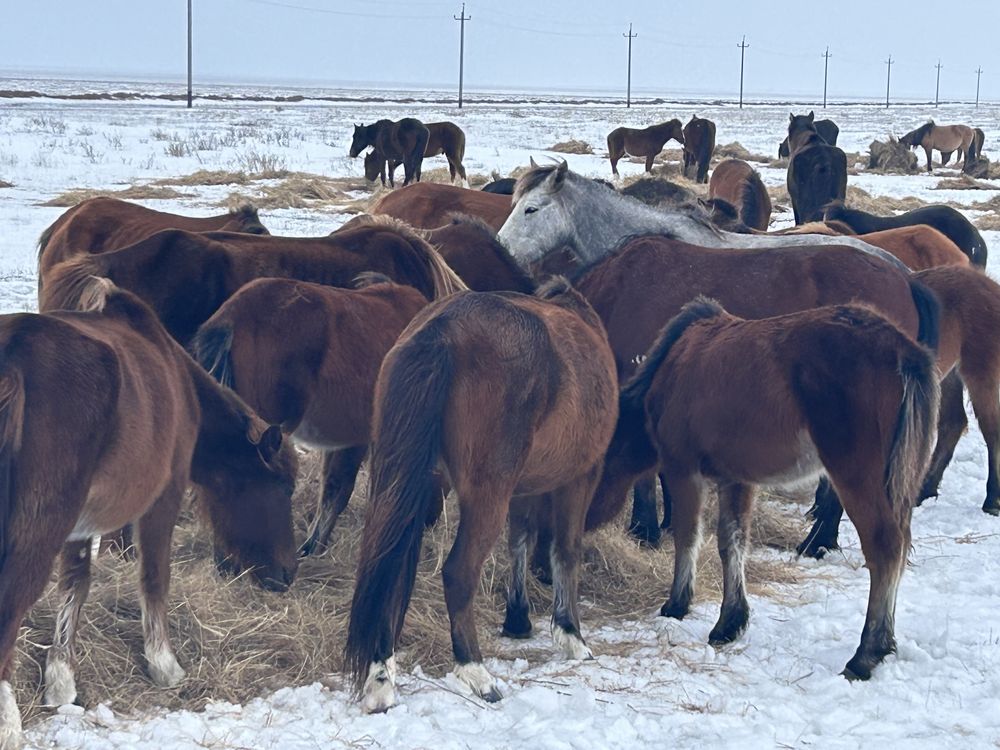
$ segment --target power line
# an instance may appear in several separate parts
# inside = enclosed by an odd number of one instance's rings
[[[631,69],[632,47],[632,39],[636,38],[638,35],[632,33],[632,24],[630,21],[628,34],[623,34],[628,40],[628,53],[627,76],[627,92],[626,107],[630,109],[631,83]]]
[[[255,4],[303,11],[308,12],[339,16],[365,18],[397,19],[408,20],[428,20],[428,16],[422,15],[377,14],[364,12],[328,9],[283,2],[276,0],[246,0]]]
[[[749,47],[745,40],[745,35],[744,35],[741,42],[738,46],[741,50],[740,81],[739,104],[739,108],[743,109],[743,93],[744,71],[744,61],[745,49]]]
[[[466,21],[471,20],[471,16],[465,16],[465,3],[463,2],[460,16],[453,16],[453,19],[460,22],[460,60],[459,79],[458,102],[458,108],[461,109],[463,105],[463,91],[464,69],[464,27]]]

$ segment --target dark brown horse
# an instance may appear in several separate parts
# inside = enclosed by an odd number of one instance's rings
[[[388,217],[376,217],[365,224],[321,238],[258,237],[233,233],[191,233],[174,230],[159,233],[139,243],[114,252],[76,257],[52,269],[39,303],[42,310],[73,308],[89,276],[104,276],[141,297],[157,312],[170,334],[185,344],[202,324],[240,287],[260,277],[292,278],[332,286],[351,287],[359,273],[370,271],[381,273],[396,282],[410,285],[431,299],[465,287],[430,244],[410,228]]]
[[[672,138],[682,145],[684,144],[684,135],[680,120],[675,119],[642,129],[621,127],[614,130],[606,137],[613,175],[618,176],[617,164],[621,158],[627,154],[634,156],[646,157],[645,170],[651,172],[655,157],[661,152],[666,142]]]
[[[832,146],[836,146],[839,135],[839,127],[830,119],[814,120],[814,125],[818,133],[826,143]],[[779,146],[778,159],[790,157],[790,153],[788,137],[786,136]]]
[[[726,201],[734,207],[741,222],[749,228],[763,231],[768,228],[772,206],[769,195],[757,171],[744,161],[736,159],[728,159],[718,164],[713,171],[709,185],[709,202],[719,199]]]
[[[445,121],[426,124],[429,136],[423,158],[445,155],[447,160],[452,183],[458,177],[467,188],[468,182],[463,162],[466,141],[464,132],[452,122]],[[392,159],[387,159],[383,153],[377,149],[373,149],[365,158],[365,168],[366,178],[372,181],[380,177],[382,186],[386,184],[386,167],[388,167],[388,179],[390,187],[394,187],[394,172],[400,162]]]
[[[426,236],[448,265],[462,280],[469,289],[475,291],[512,291],[528,294],[535,292],[536,282],[511,256],[509,252],[497,239],[495,231],[481,219],[463,215],[453,215],[452,220],[446,225],[427,231]]]
[[[420,183],[383,195],[371,209],[371,213],[392,216],[420,229],[433,229],[447,223],[452,213],[462,213],[480,218],[497,231],[504,224],[512,209],[511,196],[434,183]]]
[[[871,581],[868,609],[859,647],[843,672],[850,679],[868,679],[874,667],[895,650],[894,617],[897,589],[909,546],[911,513],[930,454],[939,394],[933,355],[871,309],[852,305],[820,308],[780,317],[748,321],[726,313],[717,303],[702,298],[688,305],[662,331],[634,376],[622,389],[619,421],[586,524],[591,529],[614,517],[625,501],[628,488],[641,475],[662,466],[674,505],[675,566],[670,595],[660,614],[680,619],[688,614],[694,590],[701,514],[709,481],[719,484],[718,544],[723,570],[723,600],[720,616],[708,639],[715,646],[735,641],[745,629],[749,620],[744,571],[755,485],[781,485],[811,479],[824,470],[840,493],[858,530]]]
[[[566,658],[579,659],[592,656],[581,636],[576,597],[584,520],[616,419],[617,387],[613,361],[601,322],[583,298],[562,281],[539,289],[538,298],[515,294],[462,293],[431,305],[415,318],[385,359],[376,386],[370,500],[364,529],[346,648],[346,661],[366,711],[383,711],[395,703],[395,649],[416,575],[425,516],[437,490],[430,474],[440,461],[456,490],[461,514],[456,539],[442,572],[458,678],[488,702],[501,697],[493,678],[484,667],[476,633],[473,602],[483,564],[508,522],[512,572],[504,630],[512,636],[527,637],[531,630],[526,589],[526,551],[533,513],[545,513],[555,536],[552,560],[554,583],[553,642]]]
[[[960,124],[956,125],[938,126],[931,120],[898,139],[900,143],[912,149],[921,146],[925,151],[928,172],[932,172],[932,150],[950,153],[958,150],[960,156],[956,158],[956,167],[959,159],[968,160],[970,152],[970,147],[973,143],[974,135],[972,128]],[[972,155],[973,159],[979,155],[977,153]]]
[[[429,139],[429,132],[426,126],[415,118],[404,118],[395,122],[387,119],[379,120],[370,125],[355,125],[349,155],[353,158],[358,156],[365,149],[371,146],[385,159],[395,163],[402,163],[404,168],[404,186],[414,180],[419,182],[421,173],[421,166]]]
[[[137,298],[102,279],[90,279],[82,293],[85,312],[7,315],[0,318],[0,609],[0,743],[4,748],[19,747],[20,717],[11,689],[15,643],[22,618],[43,592],[57,558],[59,562],[58,586],[63,601],[45,671],[47,704],[71,704],[77,695],[73,667],[77,624],[90,584],[91,539],[131,522],[138,523],[143,634],[148,671],[156,685],[174,686],[185,676],[170,647],[167,617],[171,535],[189,480],[195,483],[214,533],[219,565],[231,570],[247,569],[266,589],[285,590],[297,571],[291,514],[295,454],[283,445],[280,430],[264,422],[231,392],[217,385],[168,335],[151,310]]]
[[[683,128],[683,158],[682,173],[684,177],[690,178],[691,167],[695,167],[695,181],[699,183],[708,183],[708,170],[715,147],[716,133],[715,122],[693,115],[691,119]]]
[[[843,201],[846,194],[847,174],[846,156],[842,150],[827,143],[815,129],[814,112],[807,115],[790,115],[788,136],[791,155],[786,180],[796,224],[822,220],[823,208],[832,201]]]
[[[223,215],[208,217],[189,217],[151,209],[137,204],[108,197],[99,197],[85,200],[65,212],[43,232],[38,242],[39,291],[45,275],[57,264],[77,254],[106,252],[130,245],[165,229],[181,229],[194,232],[215,231],[228,231],[267,235],[268,231],[260,222],[256,209],[248,203]]]

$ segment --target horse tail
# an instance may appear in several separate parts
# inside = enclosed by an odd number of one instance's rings
[[[11,537],[10,527],[15,508],[16,459],[21,447],[25,406],[25,391],[22,373],[8,362],[0,375],[0,571],[3,570],[10,547]]]
[[[235,384],[232,357],[232,346],[234,333],[232,323],[217,321],[213,319],[205,323],[197,332],[190,345],[192,355],[205,371],[223,386],[234,390]]]
[[[431,474],[441,454],[445,411],[455,367],[448,341],[447,321],[437,317],[388,355],[379,380],[374,420],[369,501],[363,533],[345,651],[346,666],[358,690],[362,688],[371,662],[386,660],[393,652],[414,586],[425,521],[435,493],[440,491]]]
[[[39,308],[42,312],[56,310],[74,310],[79,309],[84,294],[87,290],[93,277],[104,276],[106,255],[98,255],[85,254],[63,261],[54,268],[44,289],[39,292]]]
[[[939,343],[940,331],[941,307],[939,300],[930,287],[915,278],[910,278],[909,283],[912,299],[918,314],[919,323],[917,341],[933,352],[937,351]]]

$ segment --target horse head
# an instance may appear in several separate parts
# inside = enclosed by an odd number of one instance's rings
[[[376,149],[373,149],[365,155],[364,166],[365,176],[369,181],[373,182],[381,176],[384,185],[385,180],[383,173],[384,164],[385,160]]]
[[[531,159],[532,168],[519,179],[512,197],[513,210],[497,234],[498,239],[522,266],[529,266],[542,260],[548,252],[573,242],[573,222],[565,204],[565,189],[567,185],[568,166],[565,160],[555,164],[539,166]]]
[[[367,146],[371,145],[367,126],[360,124],[354,125],[352,143],[349,152],[349,156],[353,158],[357,157]]]

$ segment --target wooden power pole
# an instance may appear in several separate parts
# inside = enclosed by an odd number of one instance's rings
[[[192,108],[193,104],[192,75],[192,0],[187,0],[187,108]]]
[[[630,108],[631,76],[632,39],[636,38],[637,34],[632,34],[632,23],[630,23],[628,33],[622,35],[628,39],[627,78],[627,90],[626,107]]]
[[[935,107],[938,107],[939,103],[940,77],[940,73],[942,66],[940,59],[935,67],[937,71],[936,80],[935,103]]]
[[[827,93],[828,71],[828,62],[831,55],[829,51],[828,45],[823,55],[824,59],[824,74],[823,97],[823,109],[825,109],[827,105]]]
[[[471,20],[471,16],[465,16],[465,3],[463,3],[460,16],[453,16],[454,20],[460,21],[460,59],[459,78],[458,107],[460,110],[463,106],[463,90],[464,68],[464,26],[466,21]]]
[[[887,74],[886,97],[886,108],[889,109],[890,76],[891,78],[891,67],[894,61],[892,60],[891,53],[886,61],[887,67]]]
[[[744,71],[745,49],[749,47],[745,40],[745,35],[744,35],[741,42],[738,46],[741,50],[740,86],[739,101],[739,108],[743,109],[743,95]]]

